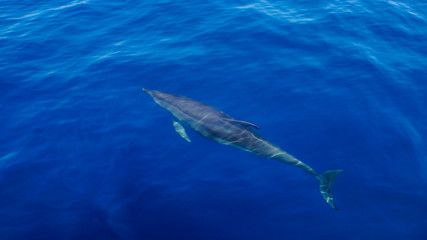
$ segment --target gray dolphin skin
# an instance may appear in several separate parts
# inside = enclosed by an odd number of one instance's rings
[[[190,128],[197,133],[206,138],[221,144],[230,146],[253,153],[257,155],[265,158],[277,160],[284,163],[298,167],[317,178],[320,182],[320,190],[322,195],[328,204],[337,211],[338,209],[334,202],[331,192],[331,187],[337,175],[344,170],[334,170],[319,174],[306,164],[284,151],[274,144],[263,138],[251,128],[260,129],[255,125],[248,122],[235,119],[215,108],[205,104],[186,97],[158,91],[143,89],[142,90],[151,96],[156,103],[170,112],[174,116],[173,124],[177,133],[187,141],[190,142],[183,126]]]

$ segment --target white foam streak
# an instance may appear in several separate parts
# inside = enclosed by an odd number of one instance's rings
[[[284,19],[290,22],[307,22],[316,20],[315,18],[307,17],[305,17],[305,14],[300,12],[301,11],[296,11],[292,9],[287,6],[281,5],[275,5],[266,0],[262,0],[258,2],[258,3],[234,7],[237,9],[252,9],[262,13],[271,17],[276,18]],[[285,11],[281,9],[283,9],[288,9]]]
[[[402,2],[392,1],[394,0],[390,0],[386,2],[396,7],[400,9],[398,10],[402,10],[420,19],[424,19],[424,17],[420,14],[416,13],[414,9],[406,4]]]
[[[88,0],[85,0],[81,1],[73,1],[72,3],[64,5],[58,7],[50,8],[38,11],[33,13],[27,14],[23,16],[14,18],[9,18],[15,20],[23,19],[27,19],[29,18],[34,19],[34,18],[47,13],[49,12],[56,11],[73,7],[79,5],[88,3]]]

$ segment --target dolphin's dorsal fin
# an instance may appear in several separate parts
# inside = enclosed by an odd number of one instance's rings
[[[177,133],[188,142],[192,142],[191,141],[187,135],[183,126],[178,122],[174,120],[173,121],[173,125]]]
[[[244,125],[253,127],[257,129],[260,129],[260,127],[256,126],[256,125],[249,122],[239,120],[233,119],[228,119],[224,118],[224,120],[234,123],[238,123]]]

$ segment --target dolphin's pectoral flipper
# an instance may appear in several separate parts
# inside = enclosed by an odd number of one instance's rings
[[[321,175],[320,174],[318,178],[320,181],[320,190],[322,195],[326,201],[330,206],[336,210],[338,210],[338,208],[334,203],[331,191],[332,191],[332,185],[337,175],[341,173],[344,170],[334,170],[330,171],[327,171]]]
[[[176,131],[180,136],[186,140],[186,141],[191,142],[191,141],[187,135],[183,126],[178,122],[174,120],[173,121],[173,125]]]
[[[235,123],[238,123],[244,125],[253,127],[257,129],[260,129],[260,127],[256,126],[256,125],[249,122],[238,120],[234,119],[230,119],[224,118],[224,120]]]

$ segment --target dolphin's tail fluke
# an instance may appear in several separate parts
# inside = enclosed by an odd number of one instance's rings
[[[337,175],[341,173],[344,170],[330,170],[332,171],[327,171],[321,175],[320,174],[318,178],[320,181],[320,190],[322,195],[326,201],[330,206],[336,210],[338,210],[338,209],[333,200],[332,193],[331,195],[332,189],[332,185]]]

